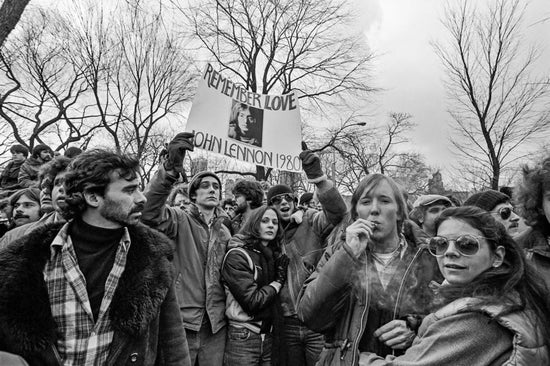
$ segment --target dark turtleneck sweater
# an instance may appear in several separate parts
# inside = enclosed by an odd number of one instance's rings
[[[70,225],[69,232],[77,258],[79,267],[85,278],[86,282],[86,287],[94,320],[97,322],[101,304],[105,290],[105,284],[109,274],[113,266],[118,246],[124,232],[124,228],[109,229],[93,226],[88,224],[79,218],[76,218]]]

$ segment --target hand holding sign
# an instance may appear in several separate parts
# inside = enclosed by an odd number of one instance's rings
[[[168,171],[172,170],[180,174],[183,170],[183,161],[187,150],[193,151],[194,147],[193,142],[194,134],[189,132],[184,132],[176,135],[173,140],[169,143],[167,148],[168,152],[168,156],[164,164],[164,168]]]

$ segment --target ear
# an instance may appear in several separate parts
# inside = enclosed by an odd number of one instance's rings
[[[498,246],[495,250],[493,256],[493,262],[492,267],[493,267],[497,268],[501,266],[504,260],[505,254],[505,248],[502,246]]]
[[[93,208],[97,208],[99,205],[102,199],[97,193],[88,192],[84,192],[83,195],[85,201],[87,205],[92,207]]]

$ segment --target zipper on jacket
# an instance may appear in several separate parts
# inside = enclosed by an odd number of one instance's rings
[[[363,292],[365,296],[365,308],[361,315],[360,322],[360,327],[359,332],[354,344],[352,358],[352,362],[354,362],[356,358],[356,351],[358,351],[358,345],[361,337],[364,331],[363,326],[365,317],[369,309],[369,289],[370,281],[368,275],[368,258],[366,258],[365,265],[365,274],[367,277],[366,288]],[[341,360],[344,360],[345,353],[351,344],[350,344],[342,351]]]
[[[422,247],[417,250],[417,251],[408,266],[401,281],[398,293],[398,296],[396,297],[396,301],[393,314],[393,319],[395,320],[397,316],[397,312],[400,304],[400,301],[404,286],[406,278],[410,271],[417,258],[423,249]]]

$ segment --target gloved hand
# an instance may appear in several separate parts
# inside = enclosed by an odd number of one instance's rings
[[[305,150],[300,153],[299,157],[302,161],[302,166],[305,173],[310,183],[317,183],[323,180],[326,180],[326,176],[323,171],[321,166],[321,162],[319,156],[315,153],[309,150]]]
[[[168,155],[164,164],[164,168],[167,170],[173,170],[179,173],[183,172],[183,161],[187,150],[193,151],[194,147],[193,140],[194,134],[190,132],[184,132],[176,135],[173,139],[168,145],[167,149]]]
[[[289,259],[287,255],[283,253],[280,256],[275,259],[275,281],[278,282],[282,285],[286,282],[287,276],[287,271],[289,263]]]

